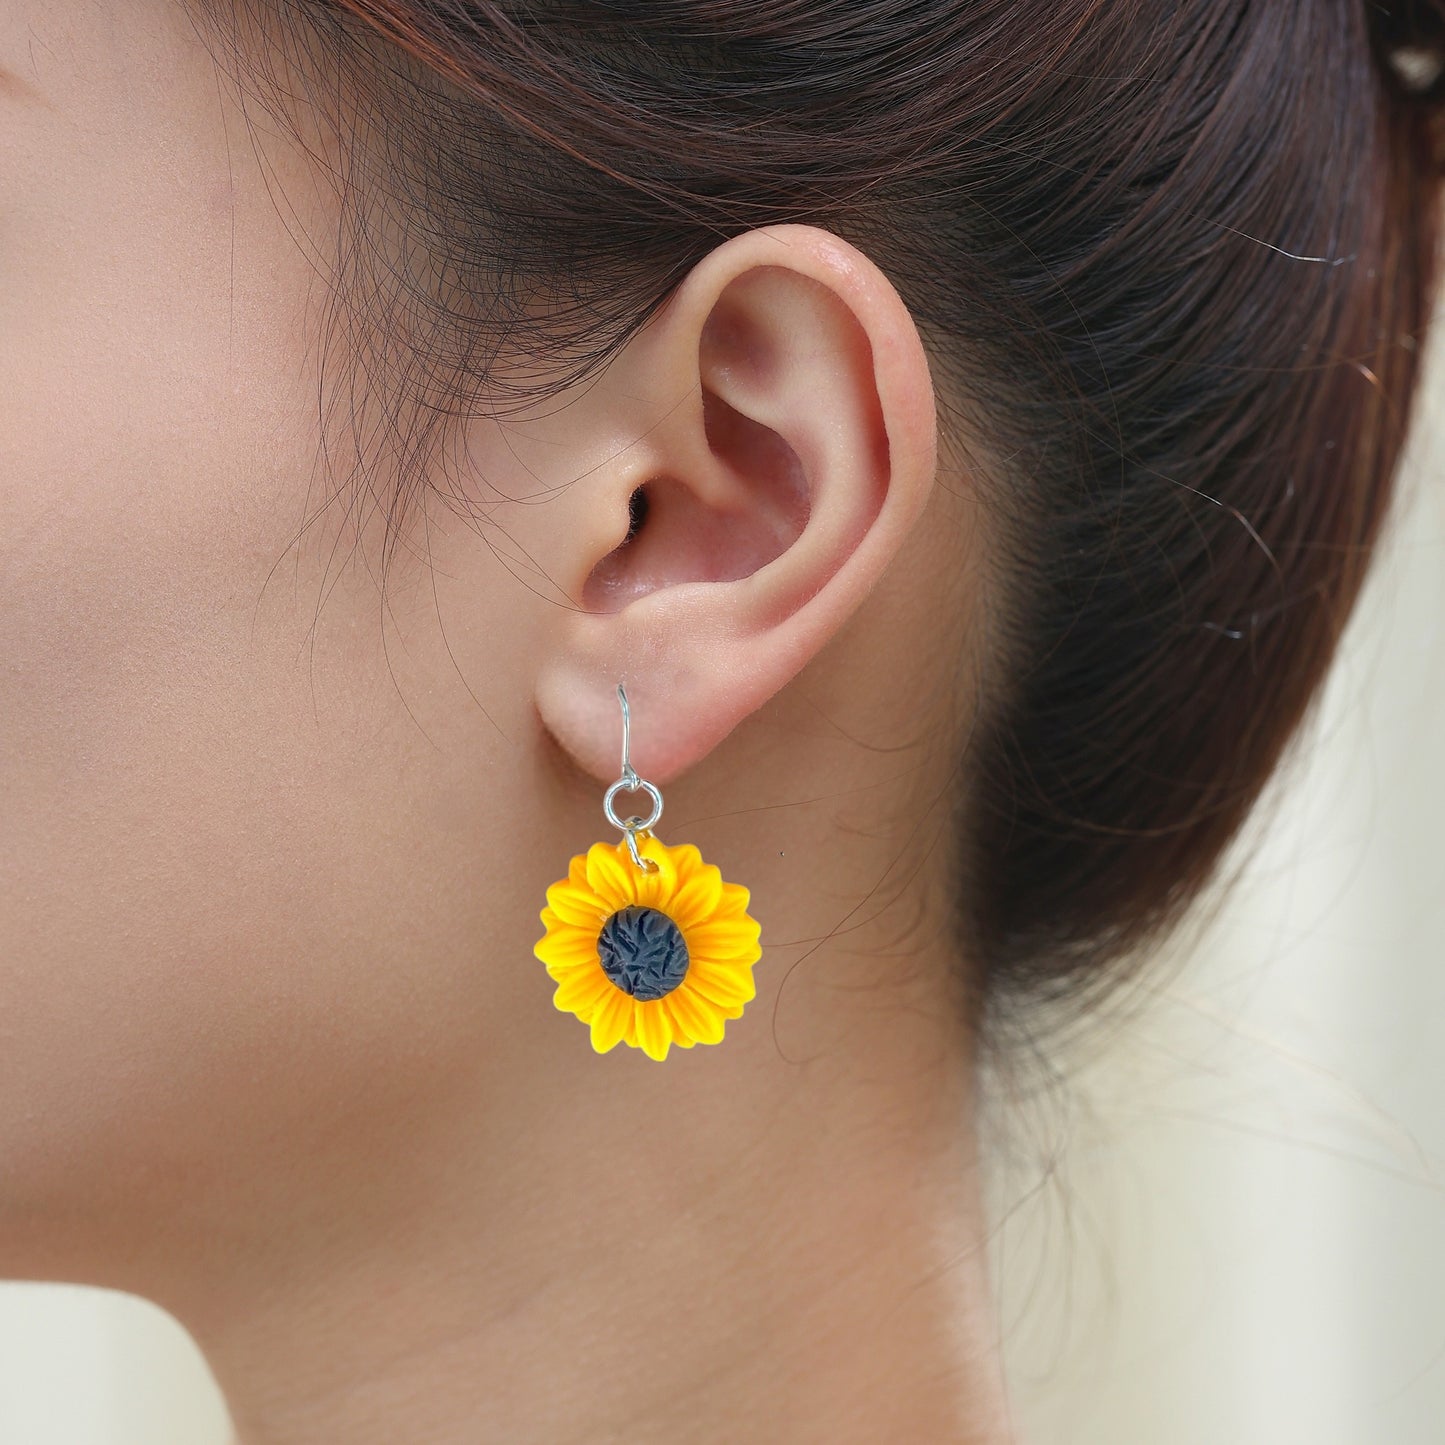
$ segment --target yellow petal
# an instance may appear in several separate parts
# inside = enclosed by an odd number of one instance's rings
[[[696,994],[685,983],[664,997],[675,1022],[678,1033],[701,1043],[716,1044],[722,1040],[724,1032],[724,1019],[707,1000]]]
[[[677,872],[671,849],[662,843],[653,835],[642,835],[638,840],[640,855],[659,864],[656,873],[642,873],[637,870],[626,850],[626,839],[621,840],[620,860],[632,875],[635,900],[640,905],[657,909],[670,914],[672,902],[677,890]]]
[[[718,915],[732,915],[746,912],[750,901],[750,890],[745,886],[725,881],[722,888],[722,895],[717,908]]]
[[[606,1053],[624,1039],[630,1030],[633,999],[620,990],[613,988],[611,996],[604,999],[590,1020],[591,1039],[595,1052]]]
[[[658,999],[638,1002],[635,1012],[637,1043],[651,1058],[660,1061],[666,1058],[672,1037],[670,1020],[666,1010],[660,1006],[664,1000]]]
[[[724,888],[720,869],[713,865],[704,865],[694,873],[690,880],[679,888],[668,911],[680,928],[686,929],[710,920],[716,912]]]
[[[534,953],[542,962],[563,967],[570,967],[597,961],[597,930],[576,928],[569,925],[557,925],[534,945]]]
[[[749,917],[739,918],[720,918],[686,927],[684,934],[690,957],[719,962],[757,961],[761,951],[759,945],[760,925]]]
[[[756,988],[750,967],[728,967],[693,958],[686,977],[686,984],[705,999],[723,1008],[744,1004],[756,996]]]
[[[625,1042],[634,1047],[638,1045],[637,1018],[639,1007],[635,999],[621,990],[617,990],[623,1002],[624,1028],[623,1038]]]
[[[568,881],[580,890],[590,891],[586,871],[586,854],[577,854],[572,857],[569,862]]]
[[[548,905],[563,922],[576,927],[591,928],[594,932],[599,931],[603,922],[612,910],[589,888],[580,888],[569,879],[555,883],[548,888],[546,895]]]
[[[638,875],[629,858],[619,857],[618,848],[606,843],[596,843],[589,848],[586,858],[586,876],[591,889],[607,906],[608,914],[629,906],[635,902],[634,878]],[[625,838],[621,845],[625,849]]]
[[[692,1048],[696,1041],[678,1026],[675,1015],[669,1009],[669,1021],[672,1032],[672,1043],[679,1048]]]
[[[554,1003],[557,1009],[576,1013],[581,1017],[590,1018],[592,1012],[615,987],[600,968],[583,966],[572,971],[561,980],[554,996]]]
[[[676,872],[678,887],[686,884],[705,866],[699,849],[694,844],[677,844],[669,849]]]

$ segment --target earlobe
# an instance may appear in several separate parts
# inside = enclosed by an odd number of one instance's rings
[[[623,408],[648,395],[656,412],[611,479],[605,471],[588,479],[597,507],[626,508],[627,538],[601,557],[579,559],[581,608],[563,614],[536,672],[536,704],[543,723],[585,772],[606,781],[617,774],[616,684],[624,681],[633,709],[632,757],[638,771],[662,785],[690,767],[800,672],[845,623],[888,569],[931,492],[936,456],[934,396],[927,361],[914,323],[899,295],[870,259],[826,230],[790,225],[748,232],[722,243],[695,267],[666,305],[612,363],[600,384]]]

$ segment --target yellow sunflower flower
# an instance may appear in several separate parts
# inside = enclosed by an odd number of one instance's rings
[[[624,835],[615,845],[600,841],[570,861],[568,877],[549,886],[540,917],[547,931],[533,949],[557,985],[553,1005],[589,1024],[593,1049],[603,1054],[622,1041],[659,1061],[666,1058],[671,1044],[718,1043],[723,1039],[725,1019],[737,1018],[756,992],[751,968],[761,956],[759,923],[748,915],[749,889],[723,880],[718,867],[704,863],[696,845],[665,846],[648,830],[637,830],[638,853],[658,863],[657,873],[642,873],[632,861]]]

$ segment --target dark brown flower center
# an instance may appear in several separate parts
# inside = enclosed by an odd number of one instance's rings
[[[598,954],[603,971],[616,986],[641,1001],[660,998],[680,985],[687,973],[689,957],[681,931],[670,917],[657,909],[633,905],[612,914],[603,925],[598,938]]]

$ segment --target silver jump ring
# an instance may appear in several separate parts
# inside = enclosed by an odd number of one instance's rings
[[[610,786],[604,798],[604,812],[609,821],[617,828],[626,830],[631,829],[648,830],[656,824],[662,813],[662,799],[659,790],[650,782],[640,779],[631,784],[624,777]],[[652,810],[646,821],[634,816],[625,821],[617,816],[612,802],[617,793],[622,790],[633,791],[647,791],[653,800]]]
[[[642,872],[651,873],[659,871],[659,865],[653,860],[640,856],[636,841],[637,832],[650,830],[662,816],[663,802],[660,790],[652,783],[639,777],[630,763],[630,712],[623,685],[619,683],[617,689],[623,717],[622,776],[608,788],[604,798],[604,814],[612,825],[624,831],[633,862]],[[623,791],[646,791],[652,799],[653,808],[646,820],[634,815],[625,820],[618,817],[612,803],[616,794]]]

